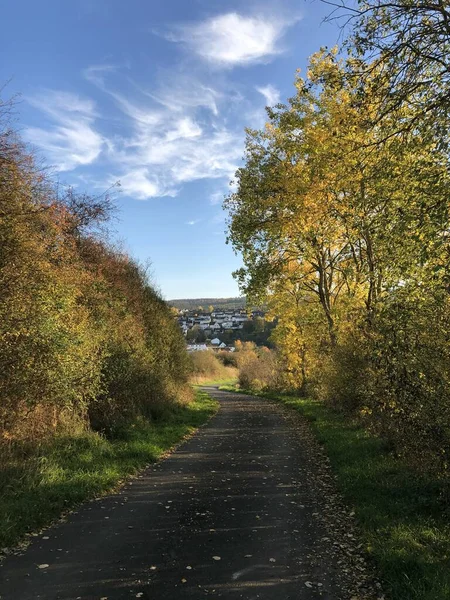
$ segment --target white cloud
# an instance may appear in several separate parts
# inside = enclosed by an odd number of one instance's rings
[[[47,115],[53,122],[52,130],[47,130],[40,127],[28,127],[25,131],[25,136],[28,141],[44,150],[49,161],[54,164],[56,169],[63,171],[71,170],[81,165],[88,165],[95,161],[100,154],[104,143],[102,136],[93,128],[95,117],[95,106],[92,101],[67,92],[53,91],[48,91],[40,95],[30,98],[28,102]]]
[[[198,220],[191,220],[186,222],[186,225],[192,226],[200,222],[200,220],[196,219]]]
[[[108,181],[120,181],[124,192],[140,199],[166,195],[175,195],[182,184],[201,179],[231,178],[238,167],[242,154],[244,136],[243,127],[231,130],[220,115],[219,102],[225,102],[227,98],[220,92],[196,77],[187,74],[163,76],[155,90],[143,89],[128,78],[126,84],[131,84],[136,93],[126,96],[116,90],[121,87],[117,77],[121,75],[114,66],[97,66],[86,69],[84,73],[86,78],[114,99],[120,111],[128,117],[129,132],[116,137],[107,146],[109,159],[116,167]]]
[[[178,27],[168,36],[168,40],[184,43],[203,59],[225,67],[230,67],[236,65],[245,65],[260,62],[265,62],[282,51],[277,45],[288,25],[285,21],[272,17],[256,17],[244,16],[233,12],[216,16],[197,24],[188,24]]]
[[[223,129],[207,132],[198,143],[188,140],[179,146],[181,153],[178,158],[175,154],[171,168],[171,172],[175,180],[179,182],[185,182],[197,179],[231,177],[236,171],[242,153],[243,135]]]
[[[112,65],[94,65],[84,70],[84,77],[105,93],[111,96],[116,102],[124,113],[136,120],[148,125],[154,125],[158,123],[161,118],[160,112],[156,110],[150,111],[146,109],[142,109],[122,94],[117,92],[107,85],[106,79],[109,75],[114,74],[118,71],[119,67]]]
[[[139,200],[144,200],[150,197],[175,196],[177,192],[160,186],[160,183],[151,176],[147,168],[142,167],[128,171],[120,177],[120,186],[125,193]],[[110,180],[110,184],[114,183],[117,179],[113,177]]]
[[[130,137],[117,140],[109,155],[113,162],[121,165],[121,169],[115,172],[111,180],[120,180],[123,190],[130,195],[137,192],[140,198],[175,194],[174,190],[184,183],[207,178],[214,178],[232,177],[238,166],[242,154],[243,136],[242,132],[234,133],[226,129],[202,128],[192,117],[184,117],[175,121],[170,113],[153,126],[136,119],[133,124],[134,131]],[[137,177],[140,185],[131,185],[132,179]],[[149,173],[151,173],[151,184],[149,184]]]
[[[129,138],[118,140],[109,155],[113,162],[122,166],[116,170],[110,182],[119,180],[124,192],[139,199],[168,195],[175,195],[181,184],[201,179],[232,177],[238,166],[242,154],[243,136],[240,132],[236,134],[225,129],[211,130],[201,128],[194,120],[184,118],[175,123],[169,116],[155,127],[143,125],[139,120],[134,123],[134,134]]]
[[[241,106],[232,102],[236,90],[219,91],[194,76],[190,85],[189,74],[184,74],[180,80],[175,77],[172,94],[168,76],[151,92],[141,89],[126,75],[124,81],[119,67],[108,65],[90,67],[84,71],[86,79],[115,101],[116,115],[110,109],[106,116],[117,126],[110,137],[100,135],[93,127],[100,113],[93,102],[75,95],[62,92],[52,91],[29,100],[36,108],[48,117],[49,123],[38,127],[30,127],[27,131],[27,139],[44,149],[48,157],[60,171],[94,164],[101,152],[103,173],[88,176],[100,186],[107,186],[119,181],[125,195],[141,200],[155,197],[175,196],[184,184],[203,179],[221,180],[215,187],[221,191],[218,197],[211,197],[211,202],[221,202],[226,191],[226,182],[232,178],[241,161],[244,142],[244,117]],[[79,169],[78,177],[88,174]],[[124,89],[133,91],[125,95]],[[182,87],[185,91],[184,95],[179,91]]]
[[[202,130],[200,126],[194,120],[189,117],[184,117],[177,121],[175,127],[169,130],[165,135],[165,141],[170,142],[177,141],[181,139],[186,139],[195,138],[201,136]]]
[[[101,65],[93,65],[85,69],[83,73],[86,78],[100,87],[104,86],[104,80],[106,75],[116,71],[119,67],[117,65],[107,64]]]
[[[264,96],[266,101],[266,105],[270,106],[274,106],[280,102],[280,94],[279,90],[269,83],[268,85],[261,87],[256,87],[257,91]]]
[[[187,109],[204,108],[209,109],[216,117],[218,114],[218,102],[222,99],[222,94],[209,85],[198,80],[193,77],[181,74],[170,72],[170,79],[161,82],[157,90],[152,92],[142,91],[148,96],[152,98],[160,104],[173,111],[177,112],[181,112]]]

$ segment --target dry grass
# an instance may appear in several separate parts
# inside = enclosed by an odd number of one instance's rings
[[[192,374],[190,378],[190,383],[197,385],[203,385],[217,383],[235,382],[238,378],[238,371],[235,367],[225,366],[212,351],[200,351],[191,353],[190,357],[192,368]]]
[[[231,367],[224,367],[224,371],[219,376],[205,375],[195,375],[190,378],[191,384],[196,385],[232,385],[237,382],[239,373],[238,369]]]

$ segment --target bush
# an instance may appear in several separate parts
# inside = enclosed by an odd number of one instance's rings
[[[197,351],[190,354],[192,378],[190,379],[195,383],[201,383],[208,380],[227,380],[236,378],[236,371],[234,368],[226,366],[220,361],[213,351]]]
[[[224,366],[227,366],[237,368],[238,364],[237,363],[237,358],[235,353],[233,352],[229,352],[221,351],[216,354],[217,358],[221,361]]]
[[[252,389],[258,391],[279,389],[281,385],[282,372],[276,352],[265,347],[258,348],[253,342],[236,342],[236,358],[239,369],[239,386],[245,389]]]
[[[63,190],[38,168],[33,157],[13,132],[2,128],[0,124],[0,327],[0,455],[8,457],[8,448],[27,439],[36,443],[65,427],[68,415],[73,415],[73,421],[106,433],[139,417],[154,418],[173,408],[180,398],[189,399],[188,385],[189,362],[183,337],[168,307],[149,282],[145,269],[124,253],[108,244],[100,228],[109,218],[112,206],[108,196],[92,198],[69,189]]]
[[[333,366],[324,376],[328,381],[328,398],[335,405],[360,416],[371,429],[391,441],[397,452],[405,457],[409,462],[448,478],[450,450],[450,309],[448,299],[430,294],[423,298],[412,286],[405,286],[391,295],[378,309],[370,325],[356,327],[341,343],[334,353]]]

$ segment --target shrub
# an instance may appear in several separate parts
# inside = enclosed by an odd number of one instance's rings
[[[265,347],[258,348],[253,342],[238,342],[236,345],[236,358],[239,369],[239,385],[245,389],[253,389],[259,391],[263,390],[276,389],[281,388],[282,370],[276,352]]]
[[[138,417],[156,418],[173,407],[180,398],[189,399],[188,385],[189,362],[183,337],[168,307],[153,288],[144,269],[124,253],[108,244],[99,229],[110,217],[111,201],[107,195],[97,198],[58,188],[46,174],[39,170],[33,157],[13,132],[2,128],[0,122],[0,297],[0,455],[5,456],[4,449],[32,434],[35,442],[55,434],[71,413],[75,422],[107,432]]]
[[[341,342],[334,352],[332,368],[325,370],[324,377],[328,382],[327,397],[335,406],[354,413],[364,420],[367,426],[390,441],[395,449],[412,464],[447,477],[449,472],[450,440],[450,308],[448,300],[438,294],[428,293],[426,297],[411,285],[406,285],[392,293],[377,310],[370,325],[364,324],[354,328]]]
[[[233,352],[229,352],[221,351],[216,354],[216,356],[222,363],[225,366],[237,368],[238,364],[237,363],[237,357],[235,353]]]
[[[192,376],[191,379],[194,383],[201,383],[208,380],[225,380],[234,379],[236,376],[236,371],[234,368],[225,366],[212,351],[197,351],[190,354]]]

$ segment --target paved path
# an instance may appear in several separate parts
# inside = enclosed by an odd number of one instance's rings
[[[341,598],[336,580],[337,570],[329,544],[324,547],[321,519],[317,517],[317,499],[308,483],[305,454],[301,438],[282,407],[257,398],[209,390],[221,402],[221,410],[198,434],[179,447],[171,456],[150,468],[123,488],[120,493],[84,505],[64,523],[54,526],[35,539],[24,555],[8,557],[0,568],[0,596],[1,600],[112,599],[139,598],[161,600],[197,599],[211,597],[231,599],[304,600]]]

